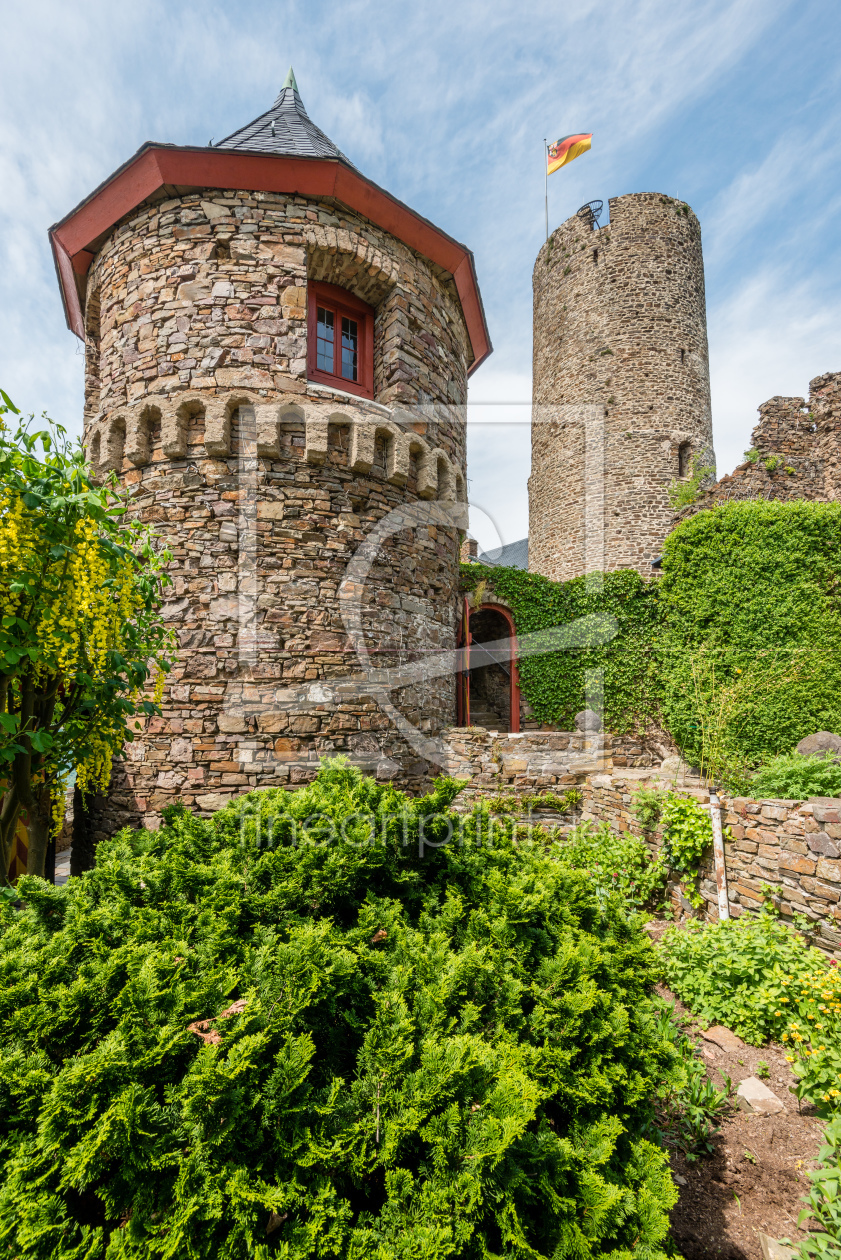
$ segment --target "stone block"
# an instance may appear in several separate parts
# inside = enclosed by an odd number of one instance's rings
[[[744,1043],[735,1033],[723,1026],[716,1025],[701,1031],[702,1038],[717,1045],[727,1051],[735,1051],[743,1048]]]
[[[777,1114],[785,1110],[783,1103],[763,1081],[756,1077],[750,1077],[739,1083],[736,1093],[738,1103],[744,1110],[754,1113],[768,1115]]]
[[[828,858],[838,858],[841,854],[841,850],[832,838],[824,831],[820,831],[809,835],[808,840],[808,846],[811,851],[818,853]]]
[[[816,863],[814,859],[797,854],[793,854],[786,851],[781,851],[778,864],[781,870],[790,870],[801,874],[812,875],[815,873]]]
[[[197,806],[203,811],[214,812],[222,809],[229,803],[230,797],[219,793],[207,793],[203,794],[197,794],[195,798]]]
[[[841,862],[833,861],[827,858],[820,858],[817,863],[817,877],[832,884],[841,884]]]

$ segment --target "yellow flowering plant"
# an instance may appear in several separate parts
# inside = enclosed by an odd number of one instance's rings
[[[14,834],[21,811],[26,811],[29,840],[28,873],[42,874],[56,798],[73,768],[82,791],[107,787],[112,757],[130,740],[139,715],[156,713],[172,638],[159,615],[169,553],[156,549],[154,537],[138,522],[129,518],[129,498],[113,476],[107,485],[94,483],[80,443],[72,443],[63,428],[44,417],[47,428],[35,430],[0,389],[0,781],[0,882],[6,883]]]

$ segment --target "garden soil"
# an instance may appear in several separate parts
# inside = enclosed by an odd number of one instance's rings
[[[772,1044],[759,1048],[743,1045],[730,1052],[703,1038],[700,1026],[664,984],[656,992],[675,1004],[676,1014],[694,1043],[714,1085],[723,1090],[726,1076],[732,1080],[731,1109],[721,1123],[713,1154],[689,1163],[681,1152],[673,1152],[671,1163],[681,1197],[671,1216],[673,1239],[684,1260],[763,1260],[761,1232],[776,1240],[789,1239],[794,1245],[807,1235],[796,1225],[810,1184],[807,1171],[816,1167],[824,1127],[813,1109],[804,1103],[801,1109],[792,1091],[796,1082],[781,1046]],[[782,1102],[786,1110],[772,1116],[745,1113],[736,1107],[735,1096],[739,1081],[759,1075],[758,1066],[763,1059],[769,1068],[765,1083]]]

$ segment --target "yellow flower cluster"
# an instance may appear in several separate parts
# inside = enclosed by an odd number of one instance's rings
[[[124,560],[104,549],[96,522],[86,518],[76,520],[68,530],[63,554],[54,553],[44,536],[44,513],[28,510],[19,496],[0,491],[0,611],[4,617],[19,616],[29,624],[37,648],[35,672],[38,679],[56,678],[59,683],[59,700],[68,694],[79,674],[89,675],[95,682],[112,674],[107,655],[112,651],[125,651],[125,630],[144,605],[131,559]],[[78,768],[80,787],[107,787],[116,732],[103,729],[93,737],[93,750]],[[161,676],[155,691],[158,700],[164,680]]]
[[[816,973],[797,978],[790,976],[780,982],[783,988],[791,988],[792,997],[802,1020],[808,1021],[803,1024],[778,1008],[774,1012],[774,1017],[788,1022],[780,1025],[781,1041],[792,1042],[800,1057],[805,1058],[825,1050],[824,1041],[841,1037],[841,976],[838,968],[831,967]],[[789,1004],[789,998],[779,998],[780,1005]]]

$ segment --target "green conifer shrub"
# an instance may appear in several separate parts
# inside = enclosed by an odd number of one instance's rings
[[[662,1258],[674,1191],[663,1151],[642,1133],[650,1131],[651,1103],[670,1060],[648,996],[656,971],[651,943],[616,894],[596,896],[585,873],[570,870],[539,846],[513,843],[514,822],[478,809],[462,823],[447,810],[460,785],[443,779],[432,795],[414,801],[334,761],[323,766],[316,782],[296,792],[266,791],[239,799],[208,821],[174,811],[158,834],[122,832],[99,846],[95,868],[61,889],[27,876],[17,885],[23,909],[0,903],[0,1248],[20,1260],[180,1257],[379,1260],[514,1257]]]

